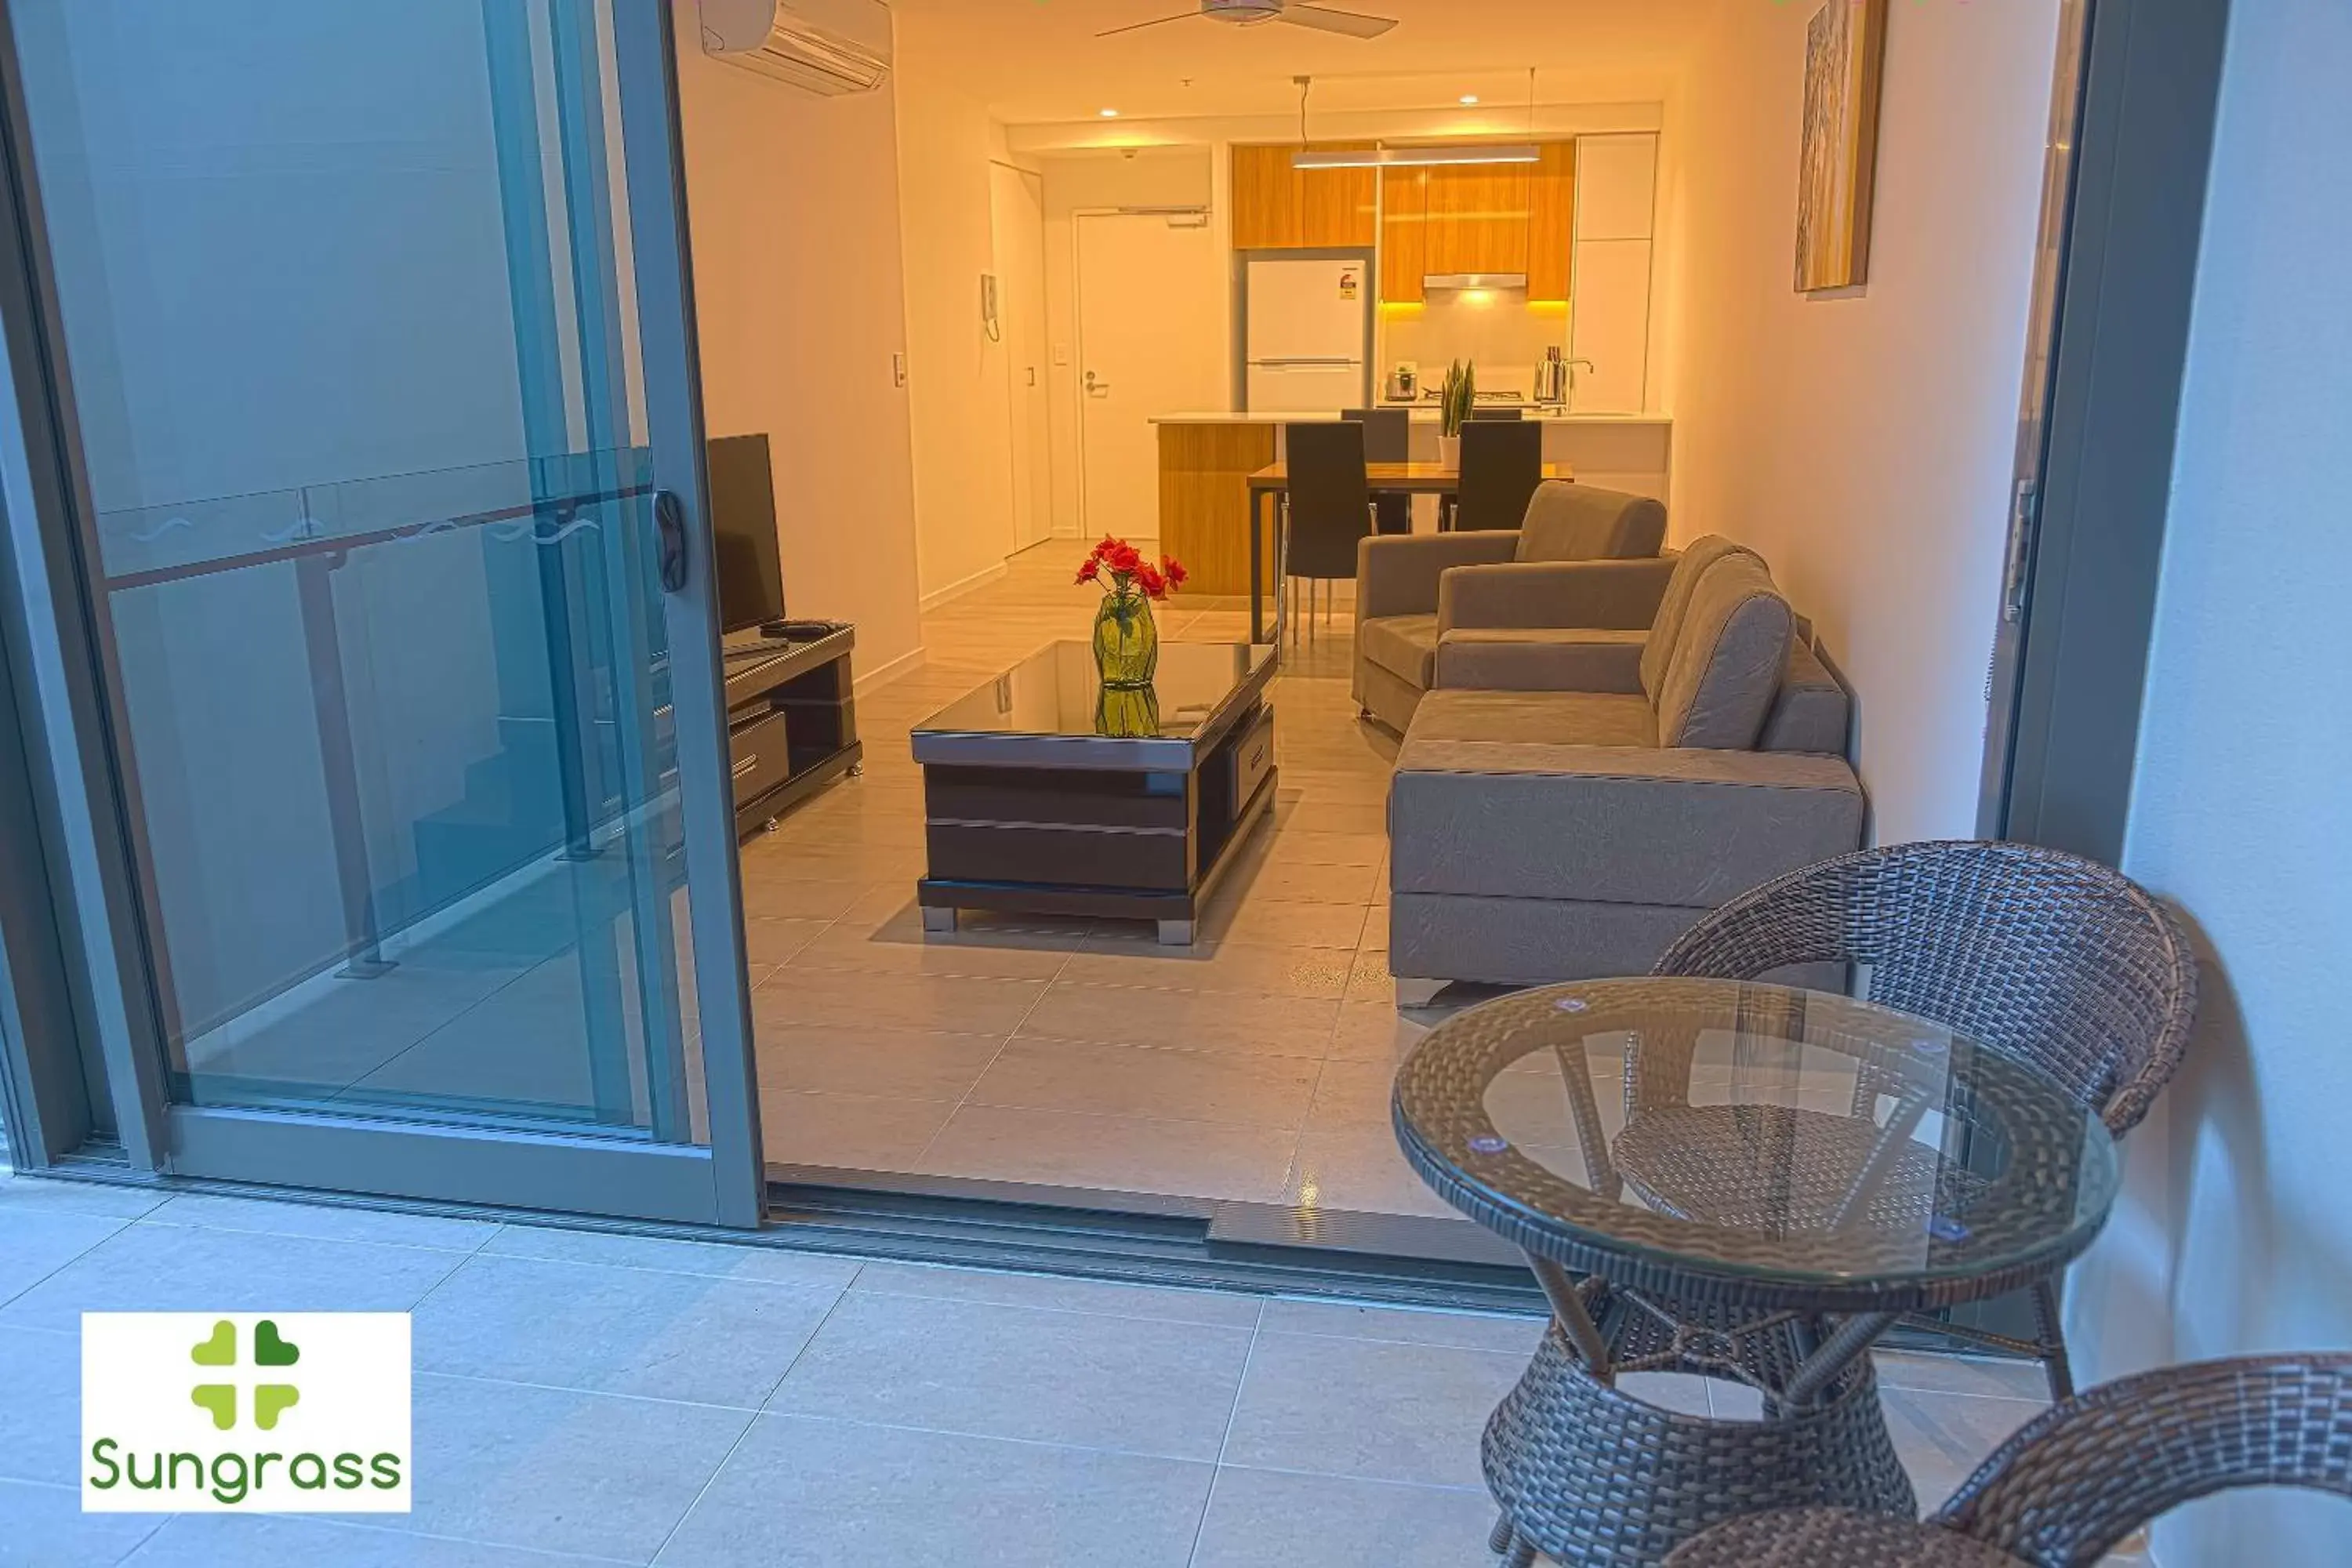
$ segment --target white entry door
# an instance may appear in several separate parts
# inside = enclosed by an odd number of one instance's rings
[[[1227,268],[1210,228],[1196,217],[1121,214],[1083,216],[1077,219],[1079,346],[1077,372],[1082,445],[1082,523],[1088,536],[1158,537],[1159,457],[1154,416],[1225,409],[1230,397],[1226,369]]]
[[[1040,542],[1051,533],[1049,422],[1042,176],[1022,170],[992,163],[992,245],[1000,282],[1000,308],[1005,353],[1012,453],[1014,549],[1021,550]]]

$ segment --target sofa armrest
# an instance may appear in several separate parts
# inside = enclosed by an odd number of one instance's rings
[[[1647,629],[1654,620],[1678,554],[1648,559],[1464,564],[1444,574],[1435,604],[1441,632],[1455,627]]]
[[[1402,615],[1431,614],[1438,610],[1441,578],[1447,570],[1459,566],[1508,562],[1515,553],[1519,535],[1517,531],[1473,531],[1433,535],[1366,537],[1358,544],[1357,615],[1360,620]]]
[[[1865,805],[1859,782],[1843,759],[1812,754],[1408,739],[1398,756],[1390,805],[1392,891],[1712,909],[1784,872],[1859,847]]]

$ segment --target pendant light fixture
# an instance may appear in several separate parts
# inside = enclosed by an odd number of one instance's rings
[[[1542,152],[1533,142],[1513,144],[1464,142],[1407,146],[1380,146],[1370,149],[1309,150],[1307,144],[1307,90],[1312,78],[1303,76],[1294,79],[1301,87],[1300,151],[1294,155],[1293,167],[1301,170],[1539,163]],[[1529,68],[1528,134],[1534,133],[1536,70]]]

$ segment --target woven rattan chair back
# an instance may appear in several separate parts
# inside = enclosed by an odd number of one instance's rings
[[[2352,1497],[2352,1352],[2249,1357],[2167,1368],[2102,1385],[2047,1412],[2012,1435],[1948,1500],[1933,1521],[2042,1568],[2094,1564],[2142,1525],[2188,1501],[2224,1489],[2260,1486],[2296,1486]]]
[[[2055,850],[1996,841],[1914,842],[1859,852],[1801,868],[1740,897],[1702,920],[1665,952],[1655,973],[1753,980],[1791,964],[1866,965],[1868,999],[1935,1020],[2047,1070],[2119,1134],[2137,1124],[2177,1067],[2195,1017],[2197,965],[2178,920],[2142,889],[2112,868]]]
[[[1664,1568],[1986,1568],[2021,1563],[2036,1568],[2091,1568],[2138,1529],[2186,1502],[2228,1489],[2289,1485],[2352,1497],[2352,1352],[2262,1355],[2168,1368],[2107,1384],[2053,1407],[2012,1435],[1927,1523],[1837,1508],[1811,1507],[1755,1513],[1724,1522],[1669,1553]]]

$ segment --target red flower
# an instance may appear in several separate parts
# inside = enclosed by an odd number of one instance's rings
[[[1114,591],[1123,592],[1132,585],[1154,600],[1161,599],[1182,584],[1188,574],[1182,565],[1171,557],[1162,557],[1156,565],[1131,544],[1108,533],[1087,554],[1075,576],[1077,584],[1100,583],[1106,572],[1110,575]]]

